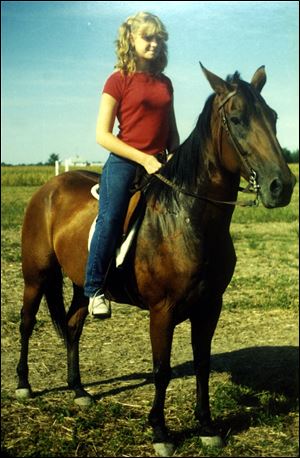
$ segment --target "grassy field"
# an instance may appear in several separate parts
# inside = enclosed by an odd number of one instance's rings
[[[193,374],[189,322],[182,323],[175,332],[172,356],[173,378],[167,391],[166,412],[167,423],[175,436],[177,444],[175,456],[222,456],[226,457],[267,456],[298,456],[298,294],[298,203],[299,189],[297,183],[291,204],[284,209],[266,210],[262,206],[252,209],[236,208],[231,228],[238,259],[234,277],[224,296],[224,307],[213,342],[212,353],[212,370],[210,382],[212,415],[226,438],[226,447],[220,450],[204,449],[198,439],[193,414],[195,395],[195,380]],[[113,304],[113,319],[98,323],[87,319],[81,341],[81,370],[83,382],[89,392],[95,396],[96,403],[88,410],[81,410],[73,404],[73,395],[66,387],[66,352],[52,326],[44,301],[38,313],[37,322],[31,341],[29,358],[30,378],[35,397],[26,403],[15,400],[16,377],[15,370],[19,354],[19,316],[22,298],[22,279],[20,261],[20,231],[25,206],[33,193],[41,183],[20,177],[30,172],[19,169],[19,178],[13,177],[13,168],[7,167],[2,173],[2,252],[1,257],[2,279],[1,349],[2,353],[2,453],[16,457],[111,456],[117,457],[152,456],[151,433],[147,419],[153,396],[151,352],[150,348],[147,312],[125,305]],[[65,291],[66,304],[71,298],[71,288],[66,278]],[[36,178],[40,172],[42,181],[47,179],[44,169],[33,171]],[[294,173],[298,176],[298,166],[292,166]]]
[[[49,179],[54,175],[55,171],[54,166],[34,166],[1,166],[1,185],[4,186],[14,187],[15,186],[41,186]],[[83,169],[88,170],[95,171],[99,173],[100,167],[96,166],[88,166]],[[77,167],[70,167],[69,170],[75,170]],[[63,167],[60,167],[60,172],[63,172]]]

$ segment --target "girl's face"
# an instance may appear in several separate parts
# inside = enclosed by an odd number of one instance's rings
[[[149,34],[142,31],[132,36],[132,43],[134,47],[137,56],[140,61],[151,61],[156,59],[159,54],[161,49],[161,45],[162,41],[157,35],[153,34]]]

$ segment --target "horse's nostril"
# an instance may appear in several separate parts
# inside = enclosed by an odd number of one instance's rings
[[[282,183],[280,179],[277,178],[272,181],[270,186],[270,190],[273,196],[279,196],[282,191],[283,187]]]

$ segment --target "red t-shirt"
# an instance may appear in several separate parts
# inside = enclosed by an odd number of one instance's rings
[[[118,103],[117,118],[119,122],[119,132],[117,136],[126,143],[148,154],[155,154],[161,152],[167,148],[167,143],[169,132],[169,116],[172,100],[173,89],[171,81],[164,75],[154,76],[141,72],[125,75],[118,71],[112,74],[107,80],[104,86],[103,92],[108,94],[115,98]]]

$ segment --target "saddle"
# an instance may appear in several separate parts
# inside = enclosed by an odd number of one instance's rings
[[[142,308],[146,308],[137,294],[133,276],[129,274],[128,269],[125,268],[125,263],[129,256],[130,250],[134,245],[138,231],[144,215],[145,205],[145,201],[141,190],[137,190],[131,197],[123,226],[123,233],[120,244],[117,247],[115,256],[112,258],[106,274],[104,285],[105,296],[109,299],[121,303],[136,305]],[[95,229],[97,216],[93,222],[89,232],[88,249],[90,249],[91,240]],[[91,190],[92,195],[97,199],[99,199],[98,189],[100,185],[95,185]],[[129,282],[131,286],[129,288]]]
[[[138,229],[143,215],[144,201],[142,197],[142,189],[144,185],[141,186],[141,180],[135,181],[134,186],[131,191],[132,195],[129,204],[123,226],[123,233],[120,244],[116,250],[116,267],[120,267],[123,263],[126,256],[130,248]],[[88,251],[90,248],[91,240],[94,232],[97,216],[93,222],[90,229],[88,241]],[[93,197],[99,200],[99,184],[95,184],[91,189],[91,193]]]
[[[128,210],[125,219],[123,227],[123,232],[122,241],[120,247],[117,247],[116,254],[116,267],[118,268],[122,265],[129,250],[137,234],[138,229],[142,220],[144,212],[144,205],[145,203],[143,198],[142,191],[137,191],[131,198],[129,204]]]

